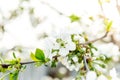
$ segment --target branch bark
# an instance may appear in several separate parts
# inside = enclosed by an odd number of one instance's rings
[[[102,37],[89,41],[88,41],[84,43],[80,43],[80,45],[85,45],[96,42],[97,41],[101,40],[106,37],[107,37],[107,36],[109,32],[106,32]]]
[[[7,68],[12,65],[14,64],[0,64],[0,66],[4,67],[2,68]],[[35,63],[35,61],[31,61],[27,62],[21,62],[20,64],[22,65]],[[37,60],[36,62],[38,62]]]
[[[84,54],[83,59],[84,65],[87,72],[89,71],[89,68],[87,62],[86,56]]]
[[[46,2],[41,1],[41,3],[45,4],[46,5],[50,8],[55,11],[60,15],[67,16],[67,15],[58,10],[48,3]]]

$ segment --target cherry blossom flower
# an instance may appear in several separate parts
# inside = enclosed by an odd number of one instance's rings
[[[56,42],[53,48],[54,49],[58,49],[60,51],[58,52],[61,56],[65,56],[70,52],[68,51],[72,51],[76,49],[76,46],[74,42],[72,41],[71,36],[72,35],[66,34],[65,33],[63,34],[64,33],[61,34],[57,36],[56,37]]]

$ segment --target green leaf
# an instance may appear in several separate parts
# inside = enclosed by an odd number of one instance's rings
[[[30,58],[34,61],[39,61],[31,51]]]
[[[53,62],[52,60],[51,67],[56,67],[57,63],[55,60]]]
[[[14,72],[10,73],[9,80],[18,80],[18,78],[19,70],[15,70]]]
[[[112,26],[112,21],[108,21],[108,19],[106,19],[105,18],[104,23],[106,27],[106,31],[109,32]]]
[[[16,56],[14,52],[13,51],[13,56],[16,60]]]
[[[51,60],[48,58],[45,59],[46,63],[47,62]]]
[[[44,52],[40,49],[37,48],[35,54],[35,56],[38,60],[45,61],[45,57]]]
[[[36,62],[35,65],[37,67],[41,66],[41,65],[45,63],[43,62],[39,61],[41,62]]]
[[[107,26],[106,29],[108,32],[109,32],[112,26],[112,21],[110,21]]]
[[[71,20],[71,22],[79,21],[80,19],[81,18],[77,16],[73,14],[70,16],[69,17]]]

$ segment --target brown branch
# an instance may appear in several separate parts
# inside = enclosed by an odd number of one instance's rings
[[[80,45],[85,45],[96,42],[96,41],[101,40],[106,37],[107,37],[108,33],[107,31],[102,37],[89,41],[88,41],[84,43],[80,43]]]
[[[37,62],[40,62],[38,61],[31,61],[27,62],[22,62],[20,63],[21,65],[30,64]],[[12,65],[14,64],[0,64],[0,66],[4,67],[2,68],[7,68]]]
[[[116,0],[116,7],[119,13],[120,16],[120,7],[118,3],[118,0]]]
[[[120,41],[118,41],[115,37],[113,33],[111,36],[111,43],[112,41],[115,45],[119,46],[119,50],[120,48]]]
[[[50,8],[56,12],[60,15],[67,16],[67,15],[58,10],[48,3],[46,2],[41,1],[41,3],[45,4],[46,5]]]

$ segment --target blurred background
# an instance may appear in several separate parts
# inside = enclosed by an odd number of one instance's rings
[[[117,72],[117,76],[120,77],[120,25],[120,0],[0,0],[0,59],[11,59],[13,58],[12,53],[15,52],[16,56],[21,58],[22,62],[26,61],[30,61],[30,53],[35,51],[36,48],[42,48],[43,43],[42,43],[44,38],[52,35],[64,28],[69,29],[73,31],[79,30],[85,32],[88,36],[90,40],[92,40],[99,37],[103,35],[105,31],[104,23],[103,22],[106,17],[108,19],[114,22],[113,23],[112,29],[108,37],[103,40],[94,44],[100,49],[101,53],[105,54],[113,58],[113,62],[111,67],[115,66],[115,68]],[[45,67],[47,66],[42,66],[37,68],[32,64],[28,64],[26,70],[20,73],[19,80],[72,80],[76,73],[75,71],[70,71],[66,68],[60,63],[59,64],[56,68]],[[70,18],[75,16],[77,16],[78,19],[74,22]],[[2,76],[2,73],[0,73],[0,76]],[[104,50],[103,52],[101,51]]]

